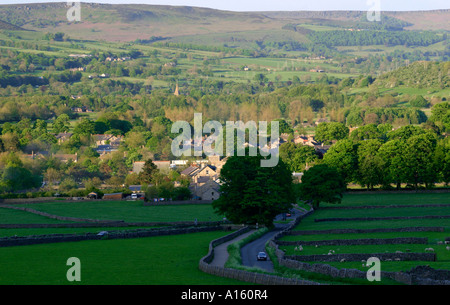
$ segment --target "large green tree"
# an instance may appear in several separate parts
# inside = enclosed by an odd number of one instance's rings
[[[159,170],[156,165],[155,165],[151,159],[147,159],[149,160],[145,161],[142,171],[139,174],[139,178],[142,184],[150,184],[153,180],[155,176],[159,171]]]
[[[19,166],[7,166],[3,172],[0,182],[0,187],[3,191],[10,192],[35,188],[39,186],[41,182],[41,177],[34,175],[27,169],[23,167]]]
[[[332,146],[325,154],[323,160],[324,164],[326,164],[337,169],[337,170],[347,184],[355,180],[358,167],[357,149],[358,145],[352,141],[348,139],[344,139],[339,141]]]
[[[405,162],[405,151],[406,147],[405,142],[399,139],[395,139],[385,143],[380,147],[378,151],[378,155],[382,163],[381,165],[383,169],[383,185],[386,189],[392,184],[396,184],[397,189],[400,189],[401,183],[405,182],[406,178],[406,174],[407,170]]]
[[[358,147],[358,165],[357,180],[361,185],[365,186],[369,189],[373,189],[375,186],[383,183],[383,161],[379,155],[378,156],[378,151],[382,144],[381,140],[373,139],[369,139],[371,140],[361,141]]]
[[[350,138],[354,140],[359,141],[370,139],[381,139],[384,134],[382,132],[377,126],[376,124],[367,124],[356,129],[350,134]]]
[[[325,164],[319,164],[312,167],[303,174],[301,184],[298,185],[300,199],[312,202],[313,208],[319,208],[320,202],[335,203],[340,203],[342,199],[344,191],[346,190],[346,184],[336,169]]]
[[[291,172],[300,172],[304,170],[307,164],[311,164],[317,161],[318,157],[317,153],[313,147],[300,144],[296,144],[292,142],[288,142],[282,144],[279,149],[280,151],[280,157],[286,164]]]
[[[432,114],[429,119],[431,121],[435,123],[439,127],[442,132],[449,131],[450,131],[450,102],[443,102],[437,104],[432,107]]]
[[[221,170],[220,179],[223,183],[220,187],[221,197],[213,202],[213,207],[218,214],[224,215],[228,219],[234,223],[238,223],[253,224],[258,223],[269,227],[273,226],[273,220],[275,216],[281,213],[288,212],[295,200],[293,188],[292,173],[281,159],[275,167],[262,167],[261,162],[264,158],[261,156],[231,156]]]
[[[405,125],[407,126],[403,126],[398,129],[388,132],[387,136],[389,140],[398,139],[404,140],[405,141],[411,137],[425,133],[424,129],[418,126],[410,125]]]
[[[95,130],[95,123],[91,120],[87,118],[83,118],[75,127],[74,130],[74,134],[83,135],[90,135],[94,134]]]
[[[416,189],[419,184],[425,184],[428,189],[437,181],[438,175],[438,165],[435,159],[434,160],[436,145],[436,138],[430,133],[414,136],[407,140],[406,145],[405,165],[408,169],[406,177],[406,182],[411,183]]]
[[[318,141],[328,143],[332,141],[333,140],[341,140],[347,138],[349,134],[349,130],[343,123],[335,122],[323,122],[318,125],[316,129],[315,135],[315,139]]]
[[[446,138],[444,139],[439,141],[436,147],[435,154],[435,163],[436,161],[439,165],[440,169],[440,175],[441,175],[440,179],[448,185],[450,181],[450,138]]]
[[[68,115],[64,113],[57,117],[53,123],[52,127],[54,133],[60,133],[69,132],[70,128],[70,119]]]

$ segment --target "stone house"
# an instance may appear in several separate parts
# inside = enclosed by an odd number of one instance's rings
[[[72,137],[73,133],[59,133],[55,135],[56,138],[58,142],[58,144],[62,144],[62,143],[67,141]]]
[[[110,134],[97,134],[92,136],[97,146],[102,145],[106,145],[108,144],[112,146],[116,145],[118,146],[123,139],[123,136],[117,136]]]
[[[210,200],[212,201],[218,199],[220,196],[220,185],[214,180],[209,179],[206,183],[205,183],[201,186],[196,187],[192,192],[194,196],[194,198],[196,198],[200,200]]]
[[[215,167],[203,163],[199,166],[195,166],[195,165],[189,167],[181,172],[181,175],[187,176],[191,178],[191,184],[196,186],[200,186],[207,182],[209,180],[214,180],[218,178],[218,174]]]

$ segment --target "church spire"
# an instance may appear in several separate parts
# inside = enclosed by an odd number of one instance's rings
[[[179,88],[178,83],[177,81],[175,90],[174,94],[175,96],[179,96]]]

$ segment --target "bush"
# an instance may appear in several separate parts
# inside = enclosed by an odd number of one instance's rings
[[[411,101],[410,100],[410,105],[414,107],[423,108],[427,107],[431,104],[423,97],[424,96],[418,95]]]
[[[68,193],[73,190],[77,189],[78,186],[76,182],[71,178],[66,178],[60,183],[59,187],[59,191],[62,193]]]
[[[87,196],[88,192],[87,190],[77,189],[73,189],[68,192],[69,197],[83,197]]]

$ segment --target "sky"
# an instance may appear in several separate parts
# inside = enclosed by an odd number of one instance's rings
[[[89,2],[119,4],[129,4],[133,3],[163,5],[188,6],[205,7],[223,10],[238,11],[290,11],[313,10],[347,10],[368,11],[375,7],[374,3],[379,2],[382,11],[412,11],[421,10],[450,9],[450,0],[127,0],[83,0],[80,2]],[[61,0],[0,0],[0,4],[38,3],[47,2],[70,2]]]

